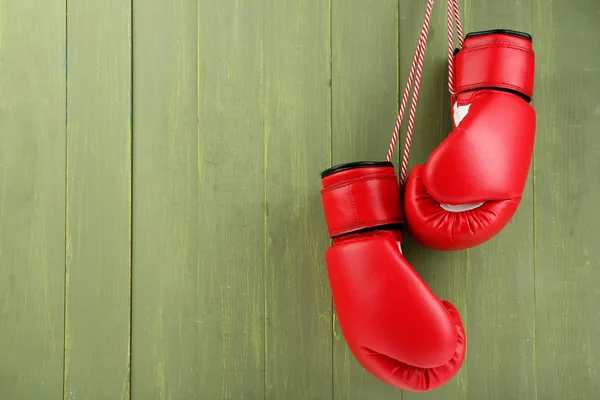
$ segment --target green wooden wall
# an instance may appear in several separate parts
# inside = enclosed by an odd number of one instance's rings
[[[488,243],[468,251],[443,253],[426,250],[408,238],[404,254],[437,294],[457,305],[467,329],[468,351],[463,368],[447,386],[425,394],[402,392],[383,384],[364,371],[351,356],[337,324],[326,275],[324,253],[329,244],[319,196],[320,171],[335,163],[384,158],[424,13],[425,1],[393,0],[0,0],[0,344],[0,398],[10,400],[75,399],[286,399],[404,399],[600,399],[600,97],[600,3],[596,0],[461,0],[465,31],[506,28],[531,32],[537,57],[534,103],[539,118],[534,158],[521,208],[504,231]],[[446,4],[438,0],[432,20],[410,164],[422,163],[451,128],[446,81]]]

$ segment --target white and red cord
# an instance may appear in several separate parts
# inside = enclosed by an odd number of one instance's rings
[[[463,42],[463,35],[459,9],[458,0],[448,0],[448,86],[450,94],[455,96],[454,87],[454,59],[453,55],[454,49],[454,33],[453,24],[455,21],[459,45],[459,49],[462,48]]]
[[[386,161],[390,162],[398,137],[398,132],[401,126],[412,83],[416,69],[417,75],[415,81],[415,94],[413,94],[411,105],[411,116],[416,109],[416,98],[418,98],[418,89],[420,85],[420,81],[424,56],[426,45],[429,26],[434,0],[428,0],[427,4],[425,17],[424,21],[415,53],[411,67],[407,83],[405,87],[400,109],[388,151]],[[408,148],[412,135],[412,129],[408,128],[406,142]],[[401,177],[401,186],[404,180]]]
[[[403,188],[406,178],[407,169],[418,98],[420,83],[430,21],[434,0],[428,0],[427,4],[425,17],[424,21],[406,85],[396,123],[388,151],[386,161],[390,161],[398,139],[398,133],[401,125],[413,80],[415,78],[414,92],[412,98],[404,150],[402,160],[400,179],[400,187]],[[449,91],[453,95],[454,74],[453,51],[454,43],[453,36],[453,23],[456,22],[457,34],[459,38],[459,48],[462,47],[463,41],[462,26],[460,20],[460,16],[458,0],[448,0],[448,67],[449,71],[448,82]]]

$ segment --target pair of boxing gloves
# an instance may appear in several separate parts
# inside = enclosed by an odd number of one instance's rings
[[[323,172],[321,196],[331,244],[326,253],[326,261],[334,305],[343,335],[354,356],[367,371],[388,384],[411,391],[425,391],[437,388],[453,378],[462,366],[466,350],[466,336],[459,312],[453,305],[439,299],[413,269],[402,254],[403,228],[420,244],[435,250],[454,250],[471,248],[491,239],[502,230],[516,212],[526,184],[534,143],[536,116],[531,104],[534,82],[534,56],[531,37],[525,33],[503,30],[468,33],[461,49],[454,54],[455,88],[451,101],[454,129],[431,155],[426,164],[414,167],[410,172],[402,196],[393,164],[384,162],[358,162],[335,166]]]

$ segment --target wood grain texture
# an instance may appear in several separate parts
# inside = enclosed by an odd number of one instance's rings
[[[134,107],[134,210],[133,360],[132,393],[134,398],[147,399],[262,399],[264,392],[264,175],[262,85],[262,2],[254,2],[170,1],[134,2],[134,93],[137,100]]]
[[[0,340],[2,347],[0,354],[0,396],[4,399],[62,399],[63,382],[64,322],[65,201],[65,1],[50,0],[42,2],[27,0],[18,1],[0,0]]]
[[[425,163],[431,153],[452,130],[447,82],[447,31],[446,2],[436,2],[431,19],[420,88],[409,160],[409,171],[415,165]],[[403,251],[406,258],[438,297],[452,303],[459,312],[466,331],[467,345],[467,356],[470,350],[470,339],[469,320],[467,311],[469,267],[469,260],[467,252],[447,252],[433,251],[416,243],[406,232]],[[399,93],[402,97],[408,77],[425,14],[426,2],[417,2],[400,0],[399,55]],[[438,389],[425,393],[403,392],[402,399],[454,399],[458,400],[467,398],[467,388],[470,366],[466,360],[461,369],[453,379]],[[404,143],[410,105],[408,105],[401,129],[402,135],[396,151],[397,157],[401,157],[404,150]]]
[[[67,86],[67,227],[65,317],[65,399],[128,399],[130,388],[130,238],[131,142],[131,15],[130,2],[121,0],[69,0],[67,4],[68,11]]]
[[[199,293],[196,298],[200,308],[197,338],[200,342],[199,381],[197,387],[203,399],[264,399],[265,299],[264,295],[265,245],[265,163],[266,157],[264,137],[264,4],[263,0],[218,2],[204,0],[199,2],[199,60],[199,92],[198,96],[199,134],[199,239],[201,255],[198,270]]]
[[[508,225],[496,236],[486,243],[470,250],[468,300],[469,335],[467,360],[469,371],[468,390],[469,398],[516,399],[536,399],[535,342],[533,202],[533,169],[531,168],[519,208]],[[480,2],[468,0],[462,4],[465,11],[463,21],[465,33],[500,28],[522,31],[533,35],[534,47],[541,39],[532,28],[533,3],[526,1]]]
[[[272,0],[104,0],[0,0],[0,343],[0,399],[283,399],[287,400],[486,399],[586,400],[600,397],[600,273],[598,175],[600,168],[600,7],[596,0],[462,1],[464,31],[506,28],[531,32],[537,57],[534,105],[539,119],[534,159],[521,206],[509,225],[488,243],[468,251],[436,252],[423,248],[405,234],[404,255],[435,293],[458,307],[467,331],[467,360],[458,375],[446,385],[429,393],[402,392],[377,380],[355,361],[336,322],[323,255],[329,245],[319,192],[319,172],[330,165],[353,161],[384,159],[424,15],[425,1],[304,0],[295,3]],[[446,62],[446,3],[437,1],[431,25],[409,166],[424,162],[451,129]],[[394,158],[397,167],[404,142],[402,133]]]
[[[315,399],[330,398],[332,391],[332,304],[324,258],[324,254],[329,244],[320,195],[320,172],[330,165],[331,122],[330,23],[330,5],[328,1],[306,0],[293,4],[276,0],[265,0],[265,46],[264,55],[266,175],[266,243],[267,259],[266,282],[266,399]]]
[[[360,0],[332,1],[332,149],[332,165],[356,161],[369,160],[380,161],[385,160],[397,113],[398,101],[397,83],[398,21],[397,1],[388,0],[368,2]],[[381,382],[360,366],[348,348],[338,323],[334,324],[333,354],[334,369],[333,374],[333,399],[375,399],[400,398],[401,391]]]
[[[600,137],[597,130],[600,124],[600,6],[597,1],[587,0],[577,2],[540,0],[536,3],[535,12],[534,43],[537,53],[537,66],[535,104],[538,117],[538,130],[534,162],[535,189],[536,365],[539,400],[600,398],[600,268],[600,226],[598,173],[600,169]]]
[[[155,0],[151,1],[134,1],[133,6],[133,92],[134,96],[133,147],[132,338],[132,399],[187,399],[201,397],[206,386],[206,372],[200,370],[203,353],[202,343],[207,334],[200,308],[201,296],[205,296],[200,277],[200,257],[207,244],[205,240],[199,240],[198,229],[205,223],[199,218],[198,209],[203,205],[199,198],[199,177],[197,103],[197,7],[194,1]]]

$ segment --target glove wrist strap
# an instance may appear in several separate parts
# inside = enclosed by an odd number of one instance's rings
[[[330,238],[367,229],[401,224],[403,219],[399,188],[395,171],[392,163],[382,162],[380,163],[354,163],[347,168],[341,166],[335,167],[336,171],[324,176],[322,180],[323,186],[321,193]]]
[[[512,90],[526,96],[529,101],[533,95],[534,77],[534,53],[531,47],[531,41],[524,38],[502,33],[493,32],[482,34],[475,33],[468,35],[463,48],[455,55],[455,87],[457,93],[478,89],[487,89],[491,88]]]

